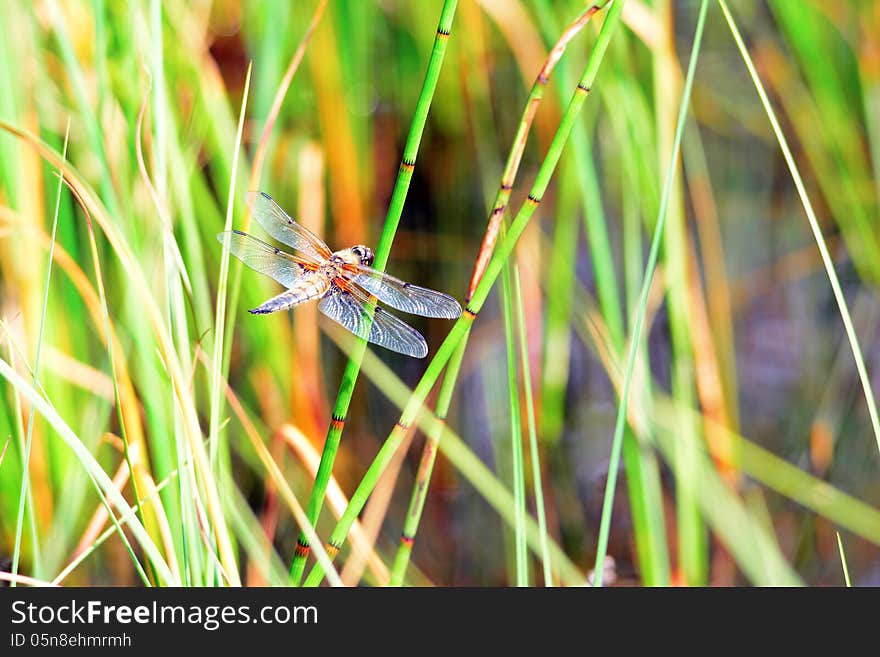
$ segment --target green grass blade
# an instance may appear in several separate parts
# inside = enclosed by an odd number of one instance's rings
[[[880,450],[880,423],[874,394],[861,349],[833,262],[798,168],[765,90],[727,4],[724,0],[718,0],[728,25],[764,108],[782,152],[806,214],[837,304],[854,359],[865,398],[878,450]]]
[[[40,361],[47,309],[58,223],[59,210],[61,202],[61,194],[64,187],[64,165],[66,161],[70,127],[70,122],[68,118],[62,154],[62,166],[59,172],[59,177],[48,258],[39,326],[36,347],[36,352],[33,366],[32,385],[38,387]],[[22,474],[19,498],[11,571],[12,575],[17,575],[18,571],[23,527],[25,514],[25,504],[28,499],[30,476],[29,467],[36,407],[30,407],[24,450]],[[15,586],[15,580],[10,585]]]
[[[500,516],[508,526],[513,527],[515,522],[515,508],[513,494],[482,461],[461,437],[438,416],[424,407],[415,420],[426,435],[436,436],[438,450]],[[386,397],[399,408],[404,409],[413,394],[412,390],[402,382],[399,376],[371,352],[367,352],[363,362],[364,372]],[[548,547],[554,572],[564,586],[581,586],[585,580],[584,575],[555,541],[548,537]],[[542,544],[539,525],[531,516],[526,515],[525,531],[529,548],[539,558],[542,553]],[[350,349],[348,343],[345,348]]]
[[[513,296],[515,303],[515,312],[518,323],[518,332],[523,383],[523,389],[526,406],[526,414],[535,501],[535,508],[541,544],[540,552],[544,585],[548,587],[553,586],[552,565],[549,549],[549,544],[538,441],[529,359],[529,347],[519,268],[516,264],[513,269]]]
[[[849,570],[840,534],[839,530],[836,535],[844,578],[846,587],[848,588],[852,586],[850,578]]]
[[[156,569],[160,582],[169,585],[175,584],[175,579],[158,549],[151,539],[143,526],[136,517],[136,512],[130,508],[122,495],[116,488],[110,478],[94,458],[88,449],[56,411],[39,393],[36,389],[21,378],[6,361],[0,359],[0,375],[19,390],[23,397],[33,404],[36,408],[73,452],[94,483],[98,494],[106,504],[112,504],[121,513],[120,522],[127,521],[129,528]]]
[[[246,77],[233,154],[231,180],[228,191],[226,219],[224,226],[225,240],[221,258],[214,329],[214,340],[213,344],[209,440],[210,461],[215,467],[218,452],[220,416],[221,412],[221,386],[223,346],[225,333],[227,292],[230,256],[229,245],[229,236],[232,224],[236,192],[236,179],[251,73],[251,66],[249,65]]]
[[[601,586],[603,566],[607,550],[612,508],[622,445],[631,382],[637,353],[640,345],[642,327],[651,283],[656,266],[672,185],[675,163],[678,157],[680,142],[684,126],[704,26],[708,0],[702,0],[699,17],[697,23],[691,55],[679,110],[679,114],[668,172],[645,272],[639,306],[629,347],[623,384],[621,392],[614,432],[611,457],[606,485],[594,571],[597,575],[594,582],[595,586]]]
[[[502,310],[507,361],[508,396],[510,428],[512,472],[515,512],[514,536],[516,575],[516,585],[520,587],[528,586],[528,560],[525,533],[525,480],[523,458],[523,440],[517,369],[517,357],[514,332],[513,305],[511,286],[511,265],[507,263],[502,272]]]

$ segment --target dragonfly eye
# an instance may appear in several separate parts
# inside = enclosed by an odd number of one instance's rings
[[[358,246],[353,247],[352,251],[361,259],[361,263],[365,266],[369,266],[373,263],[374,259],[374,255],[373,251],[369,248],[365,246],[358,245]]]

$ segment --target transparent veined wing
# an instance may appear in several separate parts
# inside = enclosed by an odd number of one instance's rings
[[[408,283],[383,272],[361,266],[354,266],[349,273],[349,279],[380,300],[392,307],[405,312],[422,316],[449,319],[457,319],[461,313],[461,307],[455,299],[447,294]]]
[[[252,191],[247,193],[246,199],[253,216],[272,237],[310,256],[319,262],[325,260],[331,255],[331,251],[323,241],[306,228],[299,224],[284,211],[269,195],[262,192]]]
[[[423,359],[428,353],[427,345],[420,333],[383,309],[372,305],[365,296],[353,289],[337,288],[322,299],[318,305],[319,310],[351,332],[373,343],[403,354]],[[373,321],[369,322],[372,313]]]
[[[217,234],[217,238],[220,243],[225,245],[228,236],[229,252],[253,270],[271,277],[286,287],[291,288],[307,272],[314,268],[294,257],[252,236],[240,231],[234,230]]]

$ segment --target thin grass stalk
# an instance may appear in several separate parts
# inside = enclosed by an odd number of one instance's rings
[[[216,467],[216,462],[218,451],[221,404],[221,384],[223,347],[225,332],[228,278],[230,257],[229,240],[235,202],[235,186],[244,121],[246,110],[252,67],[249,63],[246,75],[233,156],[231,179],[228,192],[226,218],[224,226],[225,239],[221,257],[214,327],[214,341],[213,345],[210,400],[209,449],[209,456],[212,467]]]
[[[507,525],[512,527],[514,523],[514,506],[512,493],[485,464],[459,435],[427,407],[423,407],[416,417],[419,429],[427,435],[434,433],[440,436],[438,447],[450,464],[498,514]],[[363,363],[363,371],[385,397],[399,409],[405,408],[413,393],[412,389],[401,380],[399,376],[372,351],[367,351]],[[556,542],[549,538],[548,544],[555,574],[566,585],[583,585],[585,576]],[[526,533],[530,548],[535,555],[540,555],[541,546],[538,525],[530,515],[526,519]],[[352,347],[348,334],[343,334],[341,329],[334,329],[328,334],[343,350],[350,351]],[[352,535],[357,525],[352,523]],[[424,577],[420,574],[417,581],[421,582]]]
[[[853,355],[865,398],[876,442],[880,451],[880,420],[871,383],[851,317],[833,262],[798,168],[759,76],[725,0],[718,0],[722,11],[767,115],[782,152],[803,206],[835,298]]]
[[[5,572],[0,572],[0,581],[10,582],[9,586],[14,586],[18,583],[32,587],[53,587],[52,584],[39,579],[21,575],[15,575]]]
[[[634,534],[642,583],[651,586],[669,586],[671,578],[669,552],[666,537],[667,531],[659,465],[653,446],[636,436],[635,427],[631,425],[624,429],[622,457],[631,508]],[[624,305],[629,319],[627,329],[623,324],[623,314],[615,300],[598,290],[598,298],[614,350],[622,362],[626,351],[627,331],[632,329],[633,319],[637,312],[643,269],[643,257],[641,216],[655,215],[660,198],[660,184],[654,188],[656,172],[650,165],[651,157],[625,157],[622,164],[623,252],[623,266],[625,285]],[[621,64],[618,85],[609,85],[605,98],[610,110],[609,115],[621,140],[626,142],[629,153],[643,153],[646,144],[652,144],[654,137],[649,127],[652,123],[647,101],[634,78],[635,68],[624,45],[617,43]],[[615,279],[614,264],[604,257],[602,246],[597,250],[595,232],[602,222],[588,221],[587,228],[597,279]],[[636,368],[648,371],[647,346],[643,343],[637,355]],[[651,399],[651,380],[646,380],[643,385],[645,399]],[[613,112],[616,103],[624,103],[629,107],[625,113]],[[615,309],[609,314],[607,304],[613,302]]]
[[[502,271],[502,310],[505,338],[505,346],[507,358],[508,398],[510,417],[511,461],[514,498],[514,537],[516,577],[516,584],[519,588],[528,586],[528,558],[525,534],[525,485],[522,438],[522,422],[517,371],[516,339],[514,334],[513,303],[511,291],[511,268],[508,260]],[[502,224],[502,237],[504,232]]]
[[[61,202],[61,194],[64,187],[63,180],[70,129],[70,120],[68,119],[62,153],[62,162],[56,197],[43,297],[32,377],[32,385],[36,388],[39,384],[39,370],[47,309],[58,222],[59,210]],[[10,572],[14,575],[18,574],[22,534],[25,514],[25,504],[29,496],[30,468],[30,459],[36,408],[32,404],[29,413],[26,438],[24,447],[21,482],[12,561]],[[14,580],[10,586],[16,586]]]
[[[230,254],[229,249],[229,236],[231,231],[236,192],[236,183],[243,128],[248,98],[252,68],[252,62],[248,63],[236,134],[227,200],[227,208],[224,229],[225,241],[221,256],[214,327],[214,334],[211,375],[208,447],[209,466],[215,473],[219,465],[218,460],[220,443],[221,381],[223,377],[224,345],[226,334],[226,311]],[[224,566],[228,576],[231,564],[227,559]],[[210,582],[212,578],[210,567],[206,578]]]
[[[125,544],[127,540],[121,530],[121,523],[127,520],[131,529],[147,556],[153,563],[161,582],[170,585],[175,583],[174,577],[157,548],[142,525],[121,494],[87,448],[61,417],[55,408],[30,385],[4,360],[0,359],[0,375],[19,390],[26,399],[37,407],[43,417],[53,426],[61,440],[69,446],[84,467],[101,500],[109,507],[110,501],[122,514],[118,519],[111,513],[116,530]],[[146,585],[149,581],[144,573],[143,580]],[[132,550],[130,557],[137,559]]]
[[[466,302],[470,301],[478,284],[483,276],[494,249],[503,217],[508,205],[510,197],[534,118],[542,101],[545,89],[554,69],[561,58],[568,44],[597,12],[606,6],[610,0],[600,0],[589,6],[567,27],[560,38],[551,50],[532,86],[503,172],[500,185],[490,215],[489,220],[471,277]]]
[[[33,546],[31,552],[34,574],[42,574],[42,567],[37,571],[37,566],[42,566],[42,562],[34,499],[33,488],[28,486],[25,510],[27,518],[29,534]],[[22,414],[23,408],[20,395],[17,389],[13,389],[12,406],[15,410],[15,436],[18,449],[21,454],[29,453],[25,448],[25,432]],[[8,344],[8,361],[14,370],[16,366],[15,356],[18,355],[22,362],[27,366],[26,356],[16,345],[7,325],[3,321],[3,329],[7,336]],[[23,467],[22,477],[29,472],[29,467]],[[29,371],[32,377],[33,373]]]
[[[234,413],[239,419],[250,442],[260,461],[286,503],[299,527],[312,541],[318,538],[313,526],[308,523],[306,514],[286,480],[281,470],[269,450],[261,439],[252,423],[225,378],[221,383],[226,397]],[[330,575],[331,582],[335,586],[343,586],[321,545],[316,547],[316,557],[320,563],[324,563],[331,568]],[[214,362],[208,362],[207,358],[200,358],[207,369],[214,366]]]
[[[540,460],[529,358],[529,347],[522,293],[522,289],[518,265],[513,266],[513,295],[515,306],[515,312],[518,322],[518,332],[523,382],[523,389],[526,406],[526,413],[535,502],[535,507],[541,543],[541,557],[544,586],[553,587],[552,566],[550,557]]]
[[[603,95],[617,140],[632,157],[624,157],[622,163],[622,233],[624,288],[623,306],[617,296],[616,273],[611,253],[603,244],[609,244],[594,166],[589,157],[590,148],[577,148],[577,155],[584,160],[584,179],[589,181],[585,201],[585,221],[599,304],[609,345],[620,360],[624,361],[627,343],[622,308],[627,308],[630,330],[637,309],[643,266],[641,215],[654,215],[659,201],[659,183],[656,193],[652,186],[655,171],[646,164],[652,159],[643,155],[651,150],[654,137],[648,128],[651,122],[646,100],[635,79],[634,69],[626,44],[617,41],[618,77],[615,84],[608,84]],[[624,429],[622,456],[640,577],[647,586],[668,586],[670,582],[670,564],[659,466],[653,445],[637,437],[632,424]],[[637,355],[636,371],[647,369],[647,354],[644,344]],[[650,381],[646,381],[643,387],[646,398],[650,399]],[[618,112],[616,108],[626,105],[626,111]]]
[[[111,536],[127,523],[127,519],[121,518],[118,526],[107,528],[85,549],[80,552],[52,579],[51,584],[59,585],[87,558],[92,554]],[[148,496],[130,507],[130,517],[137,517],[140,507],[160,499],[159,494],[164,488],[170,484],[173,478],[177,478],[178,470],[175,469],[163,480],[156,485]]]
[[[656,266],[672,188],[673,173],[678,154],[702,37],[709,0],[702,0],[687,72],[667,175],[643,280],[639,306],[628,351],[626,367],[614,431],[611,457],[606,485],[594,571],[596,575],[593,585],[602,586],[602,567],[606,556],[612,509],[627,413],[630,387],[636,358],[641,340],[641,333],[651,284]]]
[[[618,23],[625,0],[616,0],[611,6],[589,57],[586,68],[568,105],[527,198],[516,215],[509,232],[500,242],[461,317],[455,323],[414,390],[400,417],[352,497],[348,507],[330,537],[329,551],[333,557],[344,543],[349,527],[360,512],[377,481],[399,446],[405,434],[459,343],[470,329],[513,249],[540,204],[577,117],[596,78],[612,35]],[[318,585],[324,576],[317,564],[307,578],[306,585]]]
[[[671,182],[663,237],[662,254],[666,284],[665,291],[671,354],[671,388],[674,396],[686,406],[695,405],[694,351],[699,330],[697,311],[689,301],[689,280],[697,273],[689,272],[687,237],[682,190],[682,173],[678,155],[673,166],[665,172]],[[680,452],[675,460],[675,505],[678,558],[678,569],[683,583],[700,586],[707,580],[707,533],[691,483],[696,467],[690,450],[700,429],[683,418],[679,430],[689,438],[676,443]],[[653,57],[655,110],[658,149],[657,164],[660,176],[672,150],[675,124],[675,101],[678,93],[679,65],[675,51],[672,6],[670,0],[655,3],[655,14],[663,26],[662,37]]]
[[[279,115],[285,98],[304,57],[307,48],[326,8],[327,0],[320,0],[296,51],[291,59],[275,94],[255,151],[248,186],[249,191],[259,189],[272,131]],[[228,308],[230,316],[234,317],[237,313],[243,270],[243,265],[236,260],[232,265],[232,283],[230,287]],[[230,331],[226,337],[224,348],[222,374],[228,374],[229,361],[231,354],[233,332]],[[242,222],[241,230],[248,231],[251,217],[249,208],[245,206]]]
[[[568,44],[596,12],[608,4],[608,0],[595,3],[579,15],[568,27],[551,50],[532,86],[507,160],[489,218],[486,231],[477,256],[465,300],[470,300],[483,275],[493,251],[536,113],[543,98],[544,90],[557,64],[560,60]],[[391,585],[401,586],[410,556],[427,494],[440,436],[440,427],[435,431],[429,431],[423,450],[391,576]],[[452,395],[456,386],[469,332],[468,330],[450,360],[439,391],[435,412],[442,422],[446,420]],[[543,499],[540,505],[543,520]]]
[[[212,475],[207,460],[198,418],[189,393],[189,380],[184,376],[180,362],[176,359],[170,337],[167,332],[159,309],[152,295],[152,291],[126,239],[116,228],[92,189],[72,167],[66,175],[66,182],[75,193],[79,202],[97,222],[130,278],[141,305],[141,310],[155,333],[162,357],[174,386],[175,401],[183,409],[186,420],[186,435],[193,458],[192,462],[206,483],[204,490],[207,511],[219,548],[221,559],[234,584],[239,584],[238,572],[234,565],[234,554],[221,511],[217,488],[211,485]],[[60,168],[62,160],[58,152],[29,132],[0,119],[0,128],[26,143],[50,164]],[[70,433],[65,435],[65,442],[72,446],[80,460],[91,468],[93,460],[87,450],[81,453],[78,440],[65,424],[56,424]],[[104,486],[104,474],[95,463],[93,475]],[[52,408],[47,406],[47,417],[57,418]],[[108,492],[115,505],[119,506],[113,494]],[[138,532],[138,539],[143,544],[143,537]],[[163,581],[167,579],[163,571]]]
[[[444,59],[457,5],[457,0],[444,0],[432,51],[404,149],[403,155],[380,239],[376,249],[373,267],[381,271],[385,268],[400,219],[413,173],[423,132]],[[307,518],[312,526],[317,525],[354,389],[367,342],[358,337],[344,372],[333,408],[317,475],[307,507]],[[290,569],[290,584],[298,585],[302,577],[310,547],[307,536],[300,534]]]
[[[839,530],[836,535],[844,578],[846,587],[849,588],[852,586],[847,561]]]
[[[436,429],[432,427],[426,432],[426,438],[400,539],[400,543],[392,567],[390,581],[390,586],[401,586],[410,558],[422,513],[427,496],[428,488],[436,459],[442,426],[446,420],[461,364],[467,343],[468,336],[466,334],[451,357],[438,393],[435,409],[438,425]]]

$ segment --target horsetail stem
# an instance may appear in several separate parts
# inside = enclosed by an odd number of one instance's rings
[[[443,5],[429,62],[405,146],[404,151],[381,236],[376,250],[373,268],[382,271],[386,266],[411,181],[421,139],[446,52],[458,0],[445,0]],[[333,408],[325,442],[314,485],[307,507],[307,517],[312,526],[316,526],[326,492],[364,352],[367,342],[359,337],[345,369]],[[309,551],[308,539],[301,533],[290,568],[290,584],[299,585]]]
[[[568,44],[597,12],[607,5],[610,0],[599,0],[587,8],[568,26],[550,52],[533,84],[510,151],[505,166],[490,216],[488,226],[482,242],[472,274],[465,301],[470,301],[479,282],[483,276],[497,240],[499,228],[508,203],[534,118],[543,99],[544,90],[555,67],[561,58]]]
[[[566,28],[546,59],[532,86],[507,160],[489,218],[486,231],[475,263],[466,299],[470,299],[483,275],[495,245],[531,128],[546,86],[567,45],[592,17],[611,0],[601,0],[588,7]],[[429,432],[423,451],[395,561],[391,573],[391,585],[401,585],[412,549],[429,485],[442,428],[439,424],[437,429]],[[437,417],[444,421],[447,416],[452,395],[456,386],[467,340],[467,334],[457,348],[446,370],[440,389],[435,410]]]
[[[565,144],[599,70],[612,35],[618,23],[625,0],[618,0],[612,4],[591,52],[584,72],[572,96],[527,198],[516,215],[509,232],[500,242],[462,315],[452,328],[416,387],[398,422],[392,430],[349,502],[330,538],[329,547],[338,552],[345,540],[349,528],[360,512],[382,473],[399,446],[404,436],[400,428],[411,424],[453,353],[464,338],[486,300],[506,261],[540,203],[560,158]],[[308,586],[317,586],[324,577],[320,565],[315,565],[304,583]]]

